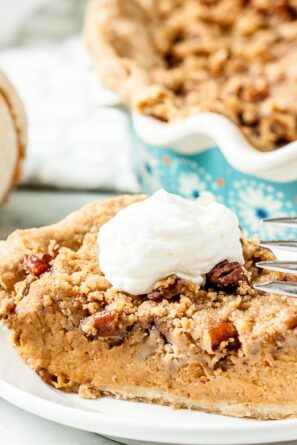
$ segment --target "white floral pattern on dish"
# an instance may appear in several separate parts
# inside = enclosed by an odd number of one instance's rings
[[[181,174],[178,179],[179,183],[179,188],[180,192],[185,198],[196,199],[200,197],[201,192],[205,191],[206,189],[206,184],[202,181],[200,179],[197,175],[196,173],[189,173],[187,174]]]
[[[275,190],[273,186],[262,183],[257,183],[254,181],[248,181],[244,179],[233,182],[234,190],[229,191],[229,199],[230,207],[235,210],[239,217],[247,223],[252,231],[256,233],[260,231],[261,234],[273,239],[275,237],[281,235],[284,231],[282,227],[270,225],[260,227],[262,219],[272,217],[279,216],[279,217],[291,215],[293,216],[292,205],[290,202],[286,202],[285,197],[283,193]]]

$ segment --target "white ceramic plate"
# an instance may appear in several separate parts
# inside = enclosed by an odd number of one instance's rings
[[[297,420],[292,419],[280,421],[259,421],[244,419],[240,419],[185,410],[174,410],[170,408],[145,404],[120,401],[106,398],[93,401],[84,400],[75,395],[63,393],[52,388],[43,383],[36,374],[23,363],[17,352],[10,344],[8,334],[1,329],[0,334],[0,396],[23,409],[40,416],[59,423],[108,436],[125,443],[131,444],[135,440],[147,442],[178,444],[245,444],[275,442],[297,439]]]

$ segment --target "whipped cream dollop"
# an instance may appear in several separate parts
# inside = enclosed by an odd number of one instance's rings
[[[173,274],[183,279],[190,280],[197,284],[203,284],[206,274],[222,260],[236,261],[243,265],[243,254],[240,239],[241,234],[237,216],[224,205],[204,199],[191,201],[161,190],[145,200],[131,205],[120,211],[101,228],[98,235],[99,255],[100,268],[114,288],[135,295],[150,292],[157,281]]]

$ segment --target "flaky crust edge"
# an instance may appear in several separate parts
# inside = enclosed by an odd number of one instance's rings
[[[90,54],[100,78],[104,86],[118,93],[127,106],[141,113],[143,106],[151,98],[154,103],[162,102],[164,98],[169,98],[173,108],[175,99],[173,94],[163,87],[159,85],[150,83],[148,75],[145,70],[138,65],[132,58],[119,57],[114,48],[108,40],[107,36],[110,23],[118,16],[117,3],[125,0],[90,0],[85,17],[83,29],[83,33],[86,46]]]

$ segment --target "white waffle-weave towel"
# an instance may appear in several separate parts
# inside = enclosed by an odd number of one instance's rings
[[[28,153],[22,179],[22,183],[39,184],[64,188],[108,190],[134,192],[138,190],[137,182],[132,171],[131,154],[131,142],[129,116],[120,105],[119,98],[114,94],[100,87],[98,80],[80,37],[76,37],[59,44],[7,49],[0,54],[0,65],[14,83],[23,99],[27,112],[29,127],[29,138]]]

